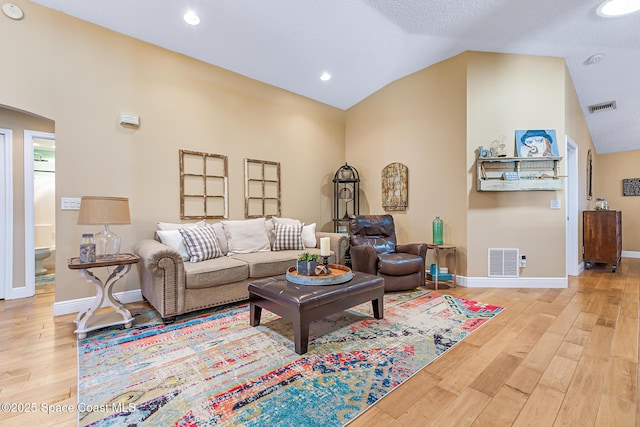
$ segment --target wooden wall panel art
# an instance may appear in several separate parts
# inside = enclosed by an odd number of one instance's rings
[[[403,211],[407,209],[408,205],[408,167],[401,163],[396,162],[388,165],[382,170],[382,206],[385,211]]]

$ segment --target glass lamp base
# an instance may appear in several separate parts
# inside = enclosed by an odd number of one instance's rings
[[[113,233],[109,230],[108,226],[104,226],[104,230],[95,234],[96,252],[96,259],[102,259],[115,258],[119,255],[120,249],[120,245],[121,241],[120,237]]]

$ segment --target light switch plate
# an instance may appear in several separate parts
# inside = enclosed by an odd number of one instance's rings
[[[561,201],[557,199],[555,199],[550,201],[550,208],[553,209],[560,209],[561,207]]]
[[[79,198],[68,198],[62,197],[61,200],[61,210],[78,210],[80,209],[81,199]]]

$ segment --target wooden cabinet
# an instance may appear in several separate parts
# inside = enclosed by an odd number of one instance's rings
[[[620,261],[622,249],[622,238],[621,229],[622,211],[596,210],[594,211],[583,211],[583,257],[585,262],[585,266],[588,270],[594,263],[601,263],[612,264],[612,271],[615,272]]]
[[[558,191],[564,189],[564,179],[558,175],[558,167],[561,157],[536,157],[528,158],[498,157],[482,158],[478,157],[477,162],[477,191]]]

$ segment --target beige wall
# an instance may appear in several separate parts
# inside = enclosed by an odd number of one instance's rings
[[[597,166],[598,160],[594,146],[587,126],[586,121],[568,70],[565,67],[565,115],[566,133],[578,147],[578,204],[577,208],[578,214],[578,228],[577,235],[578,239],[577,246],[579,263],[583,261],[582,250],[583,243],[582,232],[582,211],[594,208],[595,197],[591,200],[587,200],[587,160],[589,149],[592,153],[594,169],[592,183],[592,191],[595,196],[598,185],[597,180]]]
[[[469,52],[466,54],[467,62],[468,105],[467,152],[467,164],[470,180],[468,184],[469,207],[467,219],[469,229],[467,242],[469,256],[468,275],[478,277],[486,277],[488,273],[487,248],[519,248],[520,252],[527,255],[527,268],[521,270],[520,275],[527,277],[561,277],[565,275],[565,213],[563,192],[540,191],[518,192],[475,192],[475,151],[479,145],[486,146],[493,140],[505,134],[510,156],[515,155],[515,131],[519,129],[555,129],[558,137],[559,153],[564,153],[564,93],[564,59],[553,58]],[[563,207],[559,210],[550,210],[550,202],[553,198],[563,200]],[[565,165],[561,161],[561,175]]]
[[[383,214],[381,190],[381,171],[388,163],[402,162],[409,168],[409,192],[408,209],[404,212],[393,212],[399,243],[432,242],[432,221],[438,214],[444,222],[444,241],[460,246],[460,273],[464,274],[466,259],[466,166],[464,161],[466,154],[466,83],[464,56],[459,56],[415,73],[392,83],[348,110],[346,124],[346,161],[358,169],[362,178],[361,187],[361,213]]]
[[[396,81],[345,112],[118,34],[22,0],[16,2],[26,12],[24,21],[3,20],[0,30],[0,46],[10,67],[0,67],[0,104],[48,118],[44,131],[56,130],[57,199],[87,195],[129,196],[133,225],[112,227],[123,239],[123,250],[130,251],[137,240],[149,237],[157,221],[179,221],[178,149],[183,148],[229,156],[230,218],[243,218],[243,158],[280,161],[282,165],[282,214],[331,229],[332,174],[346,160],[361,172],[361,213],[381,213],[381,171],[388,163],[401,162],[409,167],[409,210],[395,213],[400,243],[431,240],[431,222],[438,214],[445,222],[444,239],[459,247],[459,273],[472,277],[487,276],[487,247],[518,247],[530,257],[523,277],[564,277],[565,209],[550,210],[551,199],[564,200],[563,192],[478,193],[475,189],[475,149],[504,135],[513,148],[515,129],[545,128],[557,130],[560,153],[564,153],[565,132],[579,144],[580,209],[591,207],[584,194],[586,151],[593,146],[563,59],[467,52]],[[77,212],[58,210],[56,238],[58,283],[55,301],[65,301],[93,295],[95,290],[66,268],[66,259],[77,255],[78,236],[90,228],[76,225]],[[608,180],[603,178],[608,163],[596,156],[594,165],[594,196],[605,195],[613,206],[618,202],[610,193]],[[16,207],[22,206],[22,150],[14,150]],[[117,123],[121,111],[141,116],[140,129],[125,129]],[[18,237],[24,233],[21,211],[16,211],[15,255],[24,252]],[[136,275],[128,275],[118,291],[138,288]],[[23,265],[16,265],[13,273],[24,271]]]
[[[640,252],[640,214],[640,196],[623,196],[623,187],[622,180],[626,178],[640,178],[640,150],[631,151],[609,154],[597,155],[598,162],[594,167],[597,177],[597,189],[594,189],[594,202],[597,197],[602,197],[606,199],[610,209],[622,211],[622,240],[623,250]]]
[[[156,221],[179,222],[179,173],[178,152],[180,148],[227,155],[229,160],[230,218],[244,218],[244,157],[281,162],[282,196],[282,215],[299,218],[308,223],[317,222],[320,228],[331,229],[331,180],[335,171],[344,161],[344,112],[273,87],[92,25],[26,1],[16,1],[26,14],[22,21],[3,19],[0,28],[0,46],[4,63],[14,66],[0,66],[0,103],[49,118],[55,122],[56,144],[56,188],[58,204],[56,241],[57,259],[56,302],[93,296],[96,292],[80,275],[67,269],[66,260],[77,255],[80,234],[93,228],[76,225],[78,211],[59,211],[59,197],[79,197],[83,195],[123,196],[129,199],[133,225],[111,227],[123,239],[123,251],[131,251],[136,241],[151,237]],[[118,124],[118,115],[123,112],[140,115],[140,129],[126,129]],[[130,274],[117,287],[119,291],[139,288],[136,274]],[[25,229],[16,223],[16,255],[24,251],[19,240]],[[20,197],[20,169],[16,169],[16,197]],[[14,150],[14,164],[22,164],[21,151]],[[14,273],[25,269],[20,266],[14,266]]]
[[[400,241],[431,241],[431,220],[439,214],[445,222],[445,242],[457,245],[460,252],[460,272],[470,277],[487,277],[487,248],[515,247],[528,255],[528,266],[520,272],[523,277],[563,277],[565,273],[565,213],[563,192],[520,192],[496,193],[476,191],[475,161],[479,145],[487,146],[504,135],[512,156],[515,148],[514,132],[518,129],[556,129],[560,154],[565,152],[565,62],[561,59],[473,52],[467,52],[390,84],[349,110],[346,123],[347,161],[362,171],[363,212],[381,213],[380,171],[388,162],[399,161],[409,165],[409,210],[394,215],[398,224]],[[550,210],[550,202],[554,199],[562,200],[561,210]]]
[[[0,104],[0,128],[12,129],[12,148],[13,160],[12,164],[13,174],[13,217],[14,225],[13,258],[13,287],[22,287],[25,280],[25,266],[24,231],[25,227],[24,172],[23,152],[24,148],[24,130],[54,133],[55,129],[53,121],[3,107]],[[28,262],[35,262],[33,256]]]

